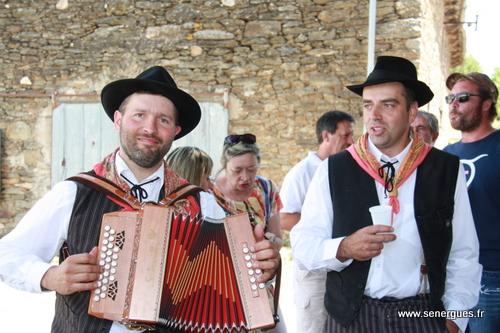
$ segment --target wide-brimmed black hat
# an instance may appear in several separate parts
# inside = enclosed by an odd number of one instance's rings
[[[404,58],[392,56],[378,56],[374,69],[368,76],[365,82],[361,84],[347,86],[347,88],[358,95],[362,96],[363,90],[364,87],[391,82],[400,82],[406,87],[412,90],[414,93],[419,107],[424,105],[431,101],[434,95],[430,88],[425,83],[418,80],[416,68],[412,62]]]
[[[164,96],[170,100],[175,106],[177,111],[178,123],[182,130],[176,135],[175,139],[181,138],[193,130],[199,122],[201,117],[201,110],[199,105],[195,99],[190,95],[177,87],[176,83],[164,67],[154,66],[141,73],[134,79],[124,79],[112,82],[106,85],[101,92],[101,102],[108,116],[113,120],[114,118],[114,113],[125,99],[130,95],[137,92],[147,92]]]

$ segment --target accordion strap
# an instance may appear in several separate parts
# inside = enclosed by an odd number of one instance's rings
[[[129,193],[124,191],[114,183],[105,178],[99,176],[86,173],[82,173],[66,179],[68,180],[75,181],[90,186],[95,189],[103,192],[137,210],[142,206],[139,200]],[[177,201],[186,197],[197,193],[202,190],[200,187],[190,184],[186,184],[179,187],[159,202],[162,205],[169,206]]]

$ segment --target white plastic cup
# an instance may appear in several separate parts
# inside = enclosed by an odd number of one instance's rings
[[[368,208],[371,215],[372,219],[374,225],[384,225],[391,226],[392,212],[392,207],[388,205],[379,205]]]

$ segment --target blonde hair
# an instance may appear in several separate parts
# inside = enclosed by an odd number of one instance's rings
[[[225,169],[229,160],[234,157],[245,154],[250,153],[254,154],[257,158],[257,162],[260,163],[260,151],[255,143],[251,144],[242,142],[239,142],[235,144],[224,144],[222,153],[221,158],[221,170]]]
[[[194,185],[201,186],[202,177],[211,174],[213,166],[213,161],[207,153],[197,147],[187,146],[179,147],[173,150],[166,158],[166,162],[169,167],[180,176],[184,178]]]

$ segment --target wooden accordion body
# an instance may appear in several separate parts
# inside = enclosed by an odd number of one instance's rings
[[[247,214],[231,216],[220,222],[195,219],[175,213],[173,209],[147,203],[140,210],[108,213],[103,216],[99,245],[99,260],[104,269],[98,283],[99,287],[91,293],[88,314],[101,318],[122,322],[126,324],[157,324],[190,332],[236,332],[271,327],[275,324],[265,284],[255,282],[261,272],[252,268],[252,257],[248,251],[255,241]]]

